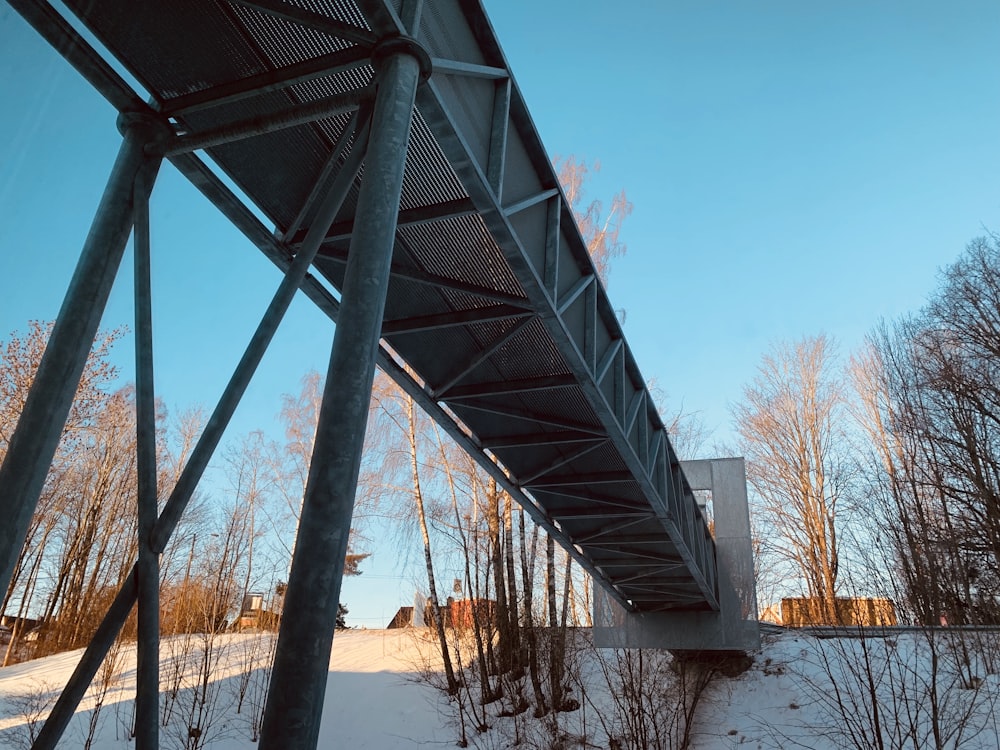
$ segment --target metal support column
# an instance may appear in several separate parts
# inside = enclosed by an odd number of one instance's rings
[[[422,50],[409,40],[398,38],[380,44],[373,55],[378,83],[366,167],[359,196],[341,303],[312,456],[262,728],[260,746],[262,750],[294,747],[303,750],[317,747],[345,557],[347,549],[394,242],[410,124],[421,66],[429,74],[429,62]]]
[[[58,316],[0,470],[0,492],[4,505],[4,523],[0,524],[0,590],[6,590],[47,475],[121,261],[133,222],[133,184],[150,190],[163,157],[155,153],[147,153],[147,146],[162,140],[163,128],[156,120],[140,115],[124,115],[118,119],[124,139]]]
[[[360,169],[367,145],[367,124],[362,117],[351,151],[320,206],[302,246],[290,265],[188,460],[149,537],[149,546],[156,555],[162,553],[208,464],[237,406],[296,292],[303,282],[320,246]],[[31,750],[50,750],[55,748],[98,669],[125,622],[136,600],[138,572],[135,566],[120,589],[80,659],[33,745]]]
[[[136,750],[157,750],[159,733],[159,576],[158,555],[151,545],[157,514],[156,426],[153,356],[150,243],[148,191],[137,184],[136,191],[133,238],[134,260],[134,299],[136,386],[136,435],[138,558],[136,565],[137,619],[137,666],[135,730]]]

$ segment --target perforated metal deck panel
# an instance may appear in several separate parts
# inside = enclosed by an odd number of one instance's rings
[[[408,11],[388,2],[172,0],[68,0],[67,5],[147,91],[134,93],[99,58],[83,50],[73,62],[120,109],[151,109],[168,120],[176,135],[168,150],[172,160],[280,267],[286,267],[310,225],[317,189],[336,175],[351,146],[342,137],[372,94],[372,51],[378,41],[401,35],[412,38],[432,59],[433,72],[419,89],[409,144],[379,364],[456,437],[551,532],[620,604],[637,612],[718,610],[715,547],[576,226],[574,220],[485,12],[477,2],[438,0],[424,3],[418,29],[405,28]],[[334,319],[351,236],[366,229],[354,226],[355,186],[321,250],[304,291]],[[273,223],[265,229],[212,172],[220,168]],[[16,0],[21,13],[56,18],[46,2]]]

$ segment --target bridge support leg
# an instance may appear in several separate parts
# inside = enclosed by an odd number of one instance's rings
[[[149,204],[144,198],[148,191],[139,189],[134,212],[133,248],[134,254],[134,282],[136,439],[138,559],[136,564],[137,618],[137,644],[135,738],[136,750],[157,750],[159,743],[159,649],[160,641],[159,618],[159,558],[152,546],[152,534],[157,516],[156,417],[154,384],[150,252]]]
[[[420,68],[417,58],[405,49],[396,49],[377,63],[378,84],[367,158],[346,271],[340,312],[330,360],[281,623],[260,739],[261,750],[293,747],[306,750],[317,746],[334,632],[383,313],[386,298],[409,130]]]
[[[5,517],[0,527],[0,590],[6,590],[55,452],[121,261],[132,226],[134,200],[146,200],[163,157],[146,153],[147,145],[154,143],[158,134],[157,123],[139,116],[124,116],[120,119],[124,140],[83,249],[0,470],[0,496],[4,499]],[[134,188],[146,191],[144,195],[134,195]]]
[[[301,285],[322,242],[343,203],[360,169],[367,143],[366,125],[364,121],[361,133],[355,133],[354,145],[318,209],[312,226],[281,282],[205,427],[148,538],[150,550],[157,556],[163,552],[247,387],[296,292]],[[137,563],[124,582],[85,650],[33,745],[33,750],[48,750],[55,748],[102,662],[124,624],[137,598],[138,582],[142,574]]]

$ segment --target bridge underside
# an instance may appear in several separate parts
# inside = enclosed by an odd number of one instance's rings
[[[308,538],[346,537],[357,474],[340,457],[361,452],[344,405],[370,389],[370,360],[387,372],[589,572],[608,600],[625,612],[708,614],[725,609],[726,585],[718,579],[716,547],[582,240],[572,214],[484,11],[476,2],[402,0],[181,0],[177,1],[65,0],[75,18],[65,19],[44,0],[9,0],[121,113],[125,144],[95,227],[105,232],[108,247],[123,245],[134,224],[137,245],[145,234],[142,209],[162,157],[189,178],[285,275],[260,327],[190,462],[159,518],[146,516],[139,563],[78,670],[80,682],[147,580],[155,580],[155,555],[162,550],[292,294],[300,289],[338,324],[314,459],[332,470],[311,473],[296,555],[310,548]],[[293,563],[284,625],[322,631],[339,594],[339,578],[321,593]],[[38,408],[27,405],[18,432],[59,436],[52,404],[71,397],[73,387],[39,371]],[[11,456],[44,456],[46,450],[14,441],[0,475],[0,486],[16,488],[21,517],[35,508],[39,472]],[[49,349],[81,365],[94,330],[70,328],[76,315],[60,315]],[[96,311],[95,330],[107,293],[77,289],[75,278],[64,310]],[[88,240],[77,278],[113,273],[117,263],[85,260],[106,252]],[[280,639],[274,680],[291,684],[301,665],[284,667]],[[82,24],[106,51],[98,52],[75,28]],[[334,497],[338,515],[327,519],[321,497]],[[0,553],[17,544],[13,534],[0,540]],[[325,610],[310,621],[316,599]]]
[[[351,159],[355,124],[375,95],[373,52],[384,38],[409,37],[430,56],[433,74],[417,89],[382,326],[381,359],[398,378],[405,378],[425,406],[490,464],[495,458],[505,470],[504,480],[624,607],[641,611],[718,609],[713,543],[582,241],[572,215],[484,13],[474,2],[426,3],[416,28],[406,28],[397,2],[207,2],[136,3],[131,0],[71,0],[66,4],[144,88],[140,93],[119,82],[109,96],[121,110],[148,111],[166,121],[173,134],[166,146],[166,157],[237,219],[280,267],[300,252],[325,192]],[[319,246],[305,290],[335,318],[353,237],[367,228],[354,226],[361,176],[356,177]],[[274,224],[265,229],[242,204],[247,199]],[[239,186],[245,198],[223,190],[220,172]],[[45,9],[46,3],[19,0],[13,4]]]

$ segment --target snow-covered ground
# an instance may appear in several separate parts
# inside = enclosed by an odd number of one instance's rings
[[[821,640],[796,631],[767,634],[751,668],[739,676],[714,678],[700,699],[692,732],[693,748],[807,748],[821,750],[877,746],[871,733],[879,726],[886,748],[996,748],[1000,746],[994,709],[1000,686],[996,672],[1000,664],[1000,649],[996,635],[956,637],[949,633],[900,632],[882,638]],[[339,632],[335,640],[319,747],[372,748],[454,747],[459,737],[459,708],[427,682],[434,663],[434,649],[424,630]],[[531,718],[530,710],[517,718],[495,717],[499,704],[490,707],[490,730],[482,735],[468,728],[470,747],[506,748],[517,735],[525,747],[550,747],[554,735],[572,747],[609,747],[608,733],[621,733],[601,659],[585,644],[576,654],[581,678],[571,687],[582,708],[558,715],[558,732]],[[250,635],[221,636],[213,645],[212,705],[200,713],[205,747],[221,750],[250,747],[266,676],[260,671],[241,681],[244,664],[260,663],[263,639]],[[26,746],[33,721],[37,722],[72,670],[80,652],[70,652],[0,669],[0,745]],[[128,747],[134,684],[134,649],[122,648],[118,668],[106,679],[107,691],[92,734],[94,750]],[[161,748],[186,747],[194,694],[182,689],[161,734]],[[64,747],[85,747],[96,702],[92,692],[64,736]],[[192,668],[203,645],[195,638],[191,650],[175,639],[164,641],[162,679],[166,681],[182,653]],[[648,652],[643,679],[664,685],[660,698],[671,711],[677,692],[673,672],[650,677],[655,660]],[[601,652],[605,668],[617,664],[613,652]]]

